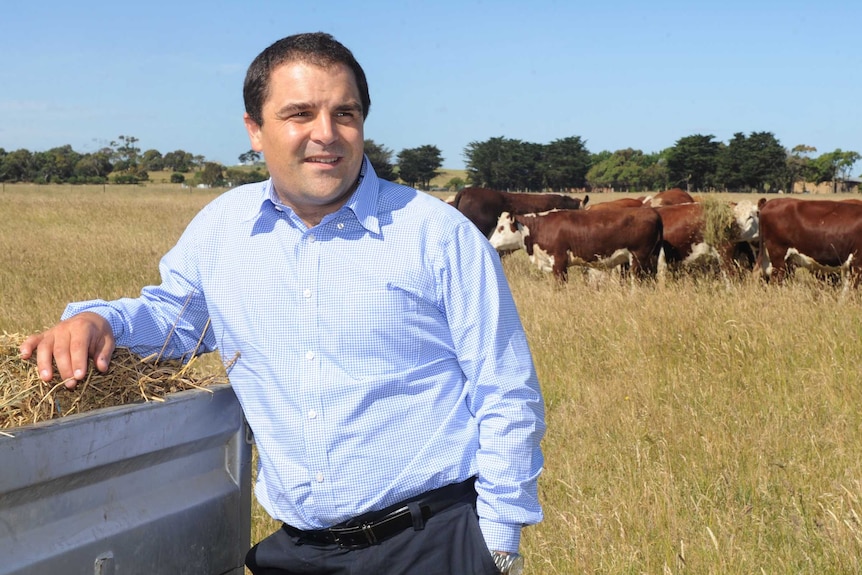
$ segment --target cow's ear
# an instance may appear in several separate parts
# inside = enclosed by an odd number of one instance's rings
[[[587,205],[589,201],[589,195],[585,195],[583,199],[581,204],[581,208],[584,209]]]
[[[767,202],[767,199],[765,198],[760,198],[757,204],[758,211],[762,209],[763,205]]]

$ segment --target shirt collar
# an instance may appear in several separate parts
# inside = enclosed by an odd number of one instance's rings
[[[363,162],[360,172],[358,186],[344,207],[352,211],[361,225],[370,232],[375,234],[379,234],[378,203],[378,197],[380,186],[379,180],[370,162],[366,157]]]
[[[369,160],[365,156],[360,170],[359,185],[345,205],[341,210],[347,209],[351,211],[363,227],[372,233],[379,234],[378,203],[378,197],[380,182]],[[258,201],[249,202],[249,210],[242,215],[242,220],[248,220],[263,212],[263,210],[283,205],[277,196],[271,178],[261,183],[258,193]]]

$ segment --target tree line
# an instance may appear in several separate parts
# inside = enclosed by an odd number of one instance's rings
[[[498,189],[532,191],[543,190],[604,189],[639,192],[679,187],[692,192],[726,191],[731,192],[763,192],[791,191],[795,182],[823,183],[847,180],[854,165],[862,156],[854,151],[837,150],[817,155],[815,147],[799,145],[787,150],[771,132],[754,132],[748,135],[737,132],[727,144],[716,140],[714,136],[697,134],[681,138],[671,147],[656,153],[647,153],[632,148],[591,153],[578,135],[543,145],[499,137],[480,142],[470,142],[465,151],[468,175],[472,184]]]
[[[150,172],[171,171],[170,181],[174,183],[186,183],[193,185],[220,186],[229,182],[233,185],[262,180],[268,177],[264,170],[257,168],[251,170],[225,167],[219,163],[206,161],[205,157],[181,150],[177,150],[163,154],[155,149],[142,150],[138,145],[139,139],[133,136],[120,135],[117,140],[93,153],[77,153],[69,144],[44,151],[32,152],[24,148],[9,152],[0,147],[0,182],[10,182],[91,184],[136,184],[148,181]]]
[[[243,167],[226,167],[219,163],[207,161],[204,156],[178,150],[163,154],[155,149],[141,150],[135,136],[120,135],[117,140],[93,153],[78,153],[69,144],[36,153],[23,148],[9,152],[0,147],[0,182],[92,184],[136,184],[148,181],[150,172],[171,171],[170,182],[210,186],[235,186],[265,179],[269,176],[260,153],[252,149],[237,156]],[[428,187],[431,179],[437,176],[442,165],[441,151],[435,146],[423,146],[413,149],[406,149],[399,153],[396,166],[392,164],[392,151],[367,139],[364,147],[380,177],[403,181],[411,185]]]
[[[858,152],[837,150],[817,155],[816,148],[802,144],[787,150],[771,132],[753,132],[747,136],[740,131],[727,143],[716,141],[714,136],[697,134],[681,138],[671,147],[654,154],[630,148],[614,151],[590,152],[580,135],[556,140],[548,144],[540,144],[502,137],[470,142],[464,150],[467,176],[466,181],[456,178],[447,183],[446,188],[457,189],[466,184],[509,191],[566,191],[590,189],[642,192],[680,187],[692,192],[726,191],[731,192],[776,192],[782,190],[792,191],[795,182],[836,183],[849,179],[854,164],[862,158]],[[398,154],[397,163],[392,163],[392,151],[366,140],[366,152],[379,175],[391,179],[399,178],[409,184],[426,184],[438,174],[437,169],[442,165],[439,150],[433,146],[404,150]]]
[[[854,165],[862,158],[858,152],[838,149],[817,155],[814,147],[801,144],[787,150],[771,132],[753,132],[748,135],[738,132],[726,143],[715,140],[715,136],[697,134],[680,138],[674,145],[659,152],[649,153],[630,148],[614,151],[590,152],[581,136],[573,136],[542,144],[501,137],[471,142],[464,149],[466,178],[452,178],[444,187],[455,190],[468,185],[515,191],[567,191],[589,189],[641,192],[680,187],[692,192],[763,192],[791,191],[795,182],[832,182],[837,191],[837,183],[849,179]],[[163,154],[153,149],[141,151],[136,137],[122,135],[97,152],[84,154],[76,152],[68,145],[41,152],[21,149],[8,153],[0,147],[0,181],[48,183],[109,183],[129,184],[147,181],[151,171],[172,171],[171,182],[223,186],[233,186],[268,178],[260,153],[250,150],[237,158],[246,168],[230,168],[181,150]],[[372,140],[365,140],[365,150],[378,176],[427,190],[443,164],[441,152],[436,146],[426,145],[402,150],[397,154]]]

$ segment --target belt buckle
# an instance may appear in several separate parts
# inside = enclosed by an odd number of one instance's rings
[[[362,526],[362,532],[365,536],[367,541],[368,541],[369,545],[377,544],[378,540],[373,530],[372,526],[368,523],[364,523]]]

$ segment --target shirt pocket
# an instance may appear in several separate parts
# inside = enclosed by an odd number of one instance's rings
[[[417,295],[394,286],[388,286],[384,289],[351,291],[347,294],[344,303],[343,325],[340,326],[337,356],[343,370],[355,379],[365,379],[382,376],[392,376],[402,374],[418,365],[423,336],[421,327],[424,322],[420,314],[421,305]]]

